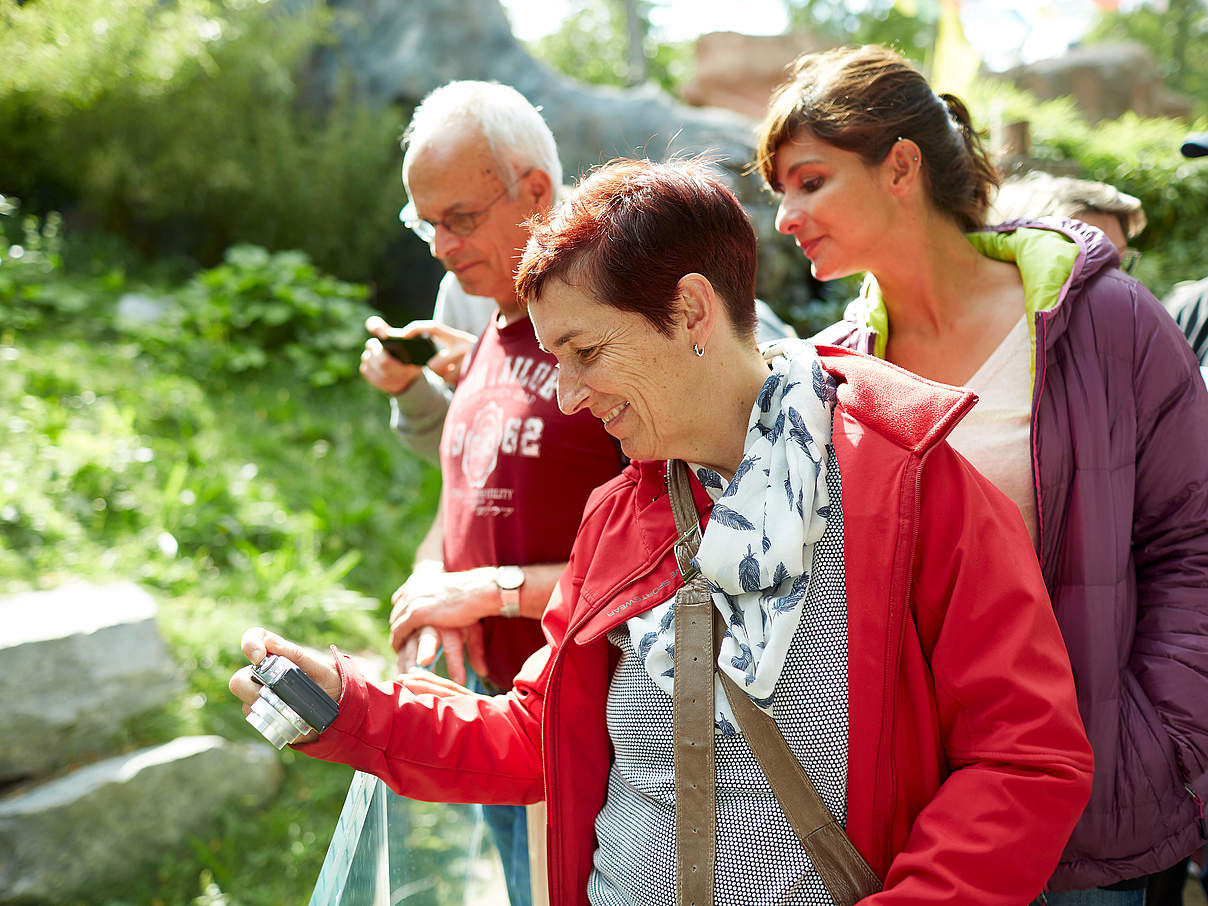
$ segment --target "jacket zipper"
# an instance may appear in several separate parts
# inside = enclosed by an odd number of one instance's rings
[[[1185,783],[1184,787],[1197,809],[1197,817],[1198,827],[1201,838],[1208,840],[1208,825],[1205,818],[1204,804],[1201,798],[1189,783]]]
[[[569,626],[548,668],[549,676],[543,713],[557,713],[556,704],[560,696],[560,685],[554,682],[555,673],[560,671],[563,654],[569,644],[573,644],[575,635],[595,614],[596,610],[588,610]],[[548,811],[547,826],[547,853],[549,860],[548,872],[551,896],[560,896],[563,888],[565,835],[548,833],[553,824],[555,813],[552,809]],[[548,726],[543,718],[541,724],[543,762],[549,760],[548,781],[545,785],[547,808],[549,801],[549,791],[557,787],[558,759],[545,754],[551,752],[547,735]],[[652,568],[660,561],[663,555],[658,555],[652,563]],[[558,815],[559,824],[565,826],[566,822]]]
[[[895,751],[896,723],[894,716],[893,683],[892,678],[897,675],[901,655],[902,627],[907,615],[912,585],[912,566],[917,548],[921,515],[921,484],[923,467],[934,446],[929,448],[918,457],[913,477],[914,492],[913,497],[913,510],[909,541],[909,555],[906,560],[905,580],[900,598],[902,612],[895,629],[896,639],[893,665],[888,664],[883,686],[890,729],[889,739],[890,751]],[[884,824],[886,830],[882,842],[883,853],[887,856],[890,849],[891,822],[887,820]],[[890,792],[889,802],[895,801],[897,793],[895,776],[891,770],[889,774]]]
[[[1047,359],[1044,353],[1047,343],[1047,325],[1044,318],[1044,312],[1037,311],[1036,316],[1036,376],[1032,402],[1030,443],[1037,538],[1037,557],[1043,572],[1044,562],[1044,535],[1039,464],[1038,441],[1039,404],[1044,385],[1045,373],[1047,369]]]

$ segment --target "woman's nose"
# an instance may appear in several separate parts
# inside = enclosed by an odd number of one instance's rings
[[[788,235],[793,233],[799,225],[801,219],[799,210],[789,204],[786,200],[782,200],[778,207],[775,219],[775,225],[778,232]]]
[[[572,373],[571,369],[559,367],[558,372],[557,395],[560,410],[567,415],[573,414],[583,407],[587,395],[586,391]]]

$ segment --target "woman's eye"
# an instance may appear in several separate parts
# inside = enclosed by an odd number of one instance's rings
[[[823,183],[823,178],[819,175],[803,180],[801,184],[801,189],[807,192],[813,192],[819,189]]]
[[[596,356],[599,348],[598,346],[580,348],[576,352],[578,359],[583,362],[589,361]]]

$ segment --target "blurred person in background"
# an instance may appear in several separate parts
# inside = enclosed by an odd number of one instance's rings
[[[1147,226],[1141,200],[1106,183],[1063,176],[1055,176],[1042,171],[1032,171],[1025,174],[1007,178],[998,189],[986,219],[986,223],[995,224],[1016,220],[1032,220],[1049,217],[1079,220],[1101,229],[1120,254],[1122,270],[1130,273],[1139,257],[1138,252],[1127,246]]]
[[[1182,329],[1198,358],[1206,380],[1208,380],[1208,276],[1197,280],[1187,281],[1177,284],[1162,302]],[[1199,158],[1208,156],[1208,133],[1188,135],[1181,147],[1181,153],[1187,158]]]
[[[869,274],[844,319],[817,338],[876,355],[931,380],[973,388],[981,400],[948,441],[1015,502],[1029,530],[1073,666],[1081,715],[1096,756],[1093,794],[1050,881],[1049,904],[1142,904],[1149,877],[1177,863],[1203,844],[1203,798],[1208,792],[1208,480],[1208,395],[1187,342],[1150,292],[1119,269],[1120,253],[1104,232],[1077,221],[1025,221],[984,228],[998,178],[958,97],[934,93],[922,75],[893,51],[873,46],[803,56],[774,95],[760,131],[758,163],[769,186],[779,194],[778,229],[796,239],[819,279]],[[1119,219],[1117,240],[1128,237],[1128,223]]]

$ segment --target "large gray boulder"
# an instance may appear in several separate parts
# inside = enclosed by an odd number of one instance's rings
[[[193,835],[204,833],[220,810],[232,807],[252,807],[268,801],[281,783],[281,768],[276,752],[265,743],[234,744],[215,736],[184,737],[169,743],[101,761],[39,786],[0,799],[0,904],[49,904],[82,899],[93,902],[96,894],[139,876],[169,849]]]
[[[729,110],[687,106],[653,86],[622,89],[584,85],[559,73],[532,57],[513,35],[500,0],[326,0],[337,15],[339,39],[315,52],[310,75],[312,93],[320,105],[334,95],[334,86],[349,86],[372,105],[396,104],[408,110],[435,87],[456,79],[492,80],[513,86],[541,109],[557,140],[567,183],[597,164],[618,156],[644,156],[658,160],[677,154],[710,153],[723,169],[728,182],[751,214],[760,243],[759,293],[782,311],[809,298],[808,266],[796,246],[774,231],[774,209],[757,176],[745,172],[754,152],[754,120]],[[315,0],[287,0],[287,6],[308,10]]]
[[[513,86],[541,109],[557,139],[568,179],[611,157],[643,151],[659,159],[674,151],[716,151],[735,169],[748,162],[752,146],[751,120],[726,111],[688,107],[651,86],[625,90],[583,85],[558,73],[532,57],[515,38],[499,0],[411,0],[401,4],[391,0],[328,0],[327,5],[336,11],[340,41],[318,52],[314,74],[319,85],[332,85],[349,78],[359,94],[376,106],[393,102],[409,108],[435,87],[455,79],[495,80]],[[308,0],[294,0],[305,7]]]
[[[80,757],[103,752],[125,720],[168,704],[182,688],[181,675],[155,625],[156,603],[147,592],[132,584],[100,586],[73,583],[54,590],[17,594],[0,599],[0,701],[4,702],[5,728],[0,740],[0,785],[29,776],[44,776]]]

